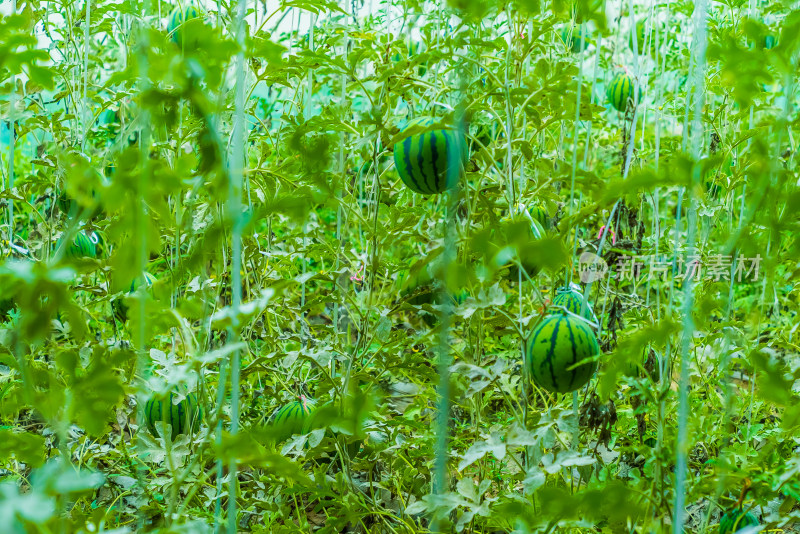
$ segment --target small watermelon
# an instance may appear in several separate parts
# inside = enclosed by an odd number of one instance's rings
[[[527,360],[528,371],[533,382],[551,392],[567,393],[579,389],[589,381],[597,368],[596,361],[584,361],[597,355],[600,351],[597,339],[593,331],[585,321],[572,315],[563,313],[547,315],[533,330],[527,345]]]
[[[308,429],[307,424],[315,407],[314,401],[302,395],[299,399],[291,402],[285,405],[274,412],[269,421],[269,425],[272,431],[276,443],[283,442],[293,435],[305,433]]]
[[[155,423],[162,421],[172,427],[171,436],[172,442],[181,434],[187,434],[198,431],[203,416],[203,412],[194,393],[190,393],[177,402],[178,394],[173,391],[167,398],[155,396],[146,402],[145,409],[145,417],[148,430],[155,436],[159,436]]]
[[[581,25],[575,25],[570,31],[570,27],[565,27],[561,33],[561,39],[569,50],[574,53],[578,53],[582,51],[581,46],[583,46],[583,50],[586,50],[589,46],[591,42],[591,31],[587,26],[584,32]],[[583,39],[583,44],[581,43],[581,39]]]
[[[624,375],[636,378],[642,375],[640,369],[644,369],[644,376],[648,378],[655,383],[659,382],[660,378],[660,371],[661,359],[658,353],[653,348],[645,348],[644,353],[640,360],[641,367],[636,359],[630,360],[627,366],[624,370]]]
[[[505,217],[503,221],[506,225],[504,229],[506,235],[498,240],[500,244],[505,243],[495,256],[494,262],[496,268],[501,269],[508,267],[505,276],[511,280],[519,280],[519,273],[517,262],[523,267],[528,275],[532,276],[538,273],[540,264],[537,258],[529,257],[524,249],[526,244],[541,239],[547,235],[543,226],[528,211],[523,205],[518,205],[509,217]],[[527,230],[523,238],[518,234],[518,223],[525,223]],[[526,257],[517,257],[521,248]]]
[[[187,48],[194,47],[196,43],[184,42],[184,34],[181,30],[182,26],[188,21],[193,19],[197,19],[201,17],[200,12],[192,2],[184,6],[179,5],[174,8],[170,15],[167,28],[171,41],[177,45]]]
[[[562,307],[574,314],[583,316],[588,319],[592,317],[593,313],[589,304],[587,302],[585,311],[583,307],[584,299],[582,294],[578,290],[568,287],[558,289],[556,295],[551,302],[551,306],[556,307]]]
[[[771,34],[767,34],[769,35],[766,35],[764,41],[764,45],[765,49],[770,49],[774,47],[777,43],[777,40],[775,36]]]
[[[425,50],[423,45],[418,41],[412,41],[411,43],[403,42],[400,46],[400,51],[396,52],[392,57],[392,62],[397,63],[403,60],[411,61]],[[424,62],[417,67],[417,72],[420,77],[424,76],[427,71],[427,67]]]
[[[467,161],[466,140],[462,134],[453,129],[443,129],[424,132],[409,136],[394,146],[394,160],[397,171],[404,184],[414,192],[426,195],[442,193],[456,186],[464,172],[464,166]],[[429,127],[436,122],[430,118],[419,118],[411,121],[406,128],[417,126]]]
[[[614,76],[609,85],[607,91],[607,96],[609,101],[614,108],[622,112],[626,111],[634,96],[634,80],[628,73],[619,73]]]
[[[72,242],[65,252],[68,258],[96,258],[97,256],[96,242],[87,234],[82,230],[77,232]]]
[[[533,219],[539,223],[543,228],[548,229],[551,227],[551,223],[549,214],[544,206],[540,204],[536,204],[528,207],[528,211]]]
[[[107,257],[109,252],[108,248],[108,244],[105,237],[102,233],[96,231],[92,231],[90,237],[96,248],[96,257]]]
[[[115,317],[119,322],[124,323],[127,321],[128,315],[128,307],[124,301],[124,297],[120,297],[112,300],[112,309]],[[143,285],[148,288],[154,284],[156,280],[154,276],[147,272],[141,275],[133,280],[128,291],[128,295],[135,293],[139,287]]]
[[[441,281],[432,277],[427,266],[423,266],[413,277],[409,277],[409,270],[403,270],[397,274],[397,283],[398,291],[401,299],[407,299],[407,303],[416,306],[421,306],[427,304],[434,304],[438,302],[440,295]],[[463,288],[459,291],[449,294],[451,305],[456,306],[464,303],[469,295],[468,289]],[[438,322],[438,316],[423,309],[419,311],[419,315],[430,328]]]
[[[401,298],[408,298],[408,303],[414,305],[431,304],[434,300],[436,291],[434,287],[434,281],[426,266],[424,266],[412,275],[410,270],[405,269],[397,273],[396,284]]]
[[[755,516],[740,509],[733,509],[722,516],[719,525],[719,534],[733,534],[749,526],[757,526],[759,523]]]

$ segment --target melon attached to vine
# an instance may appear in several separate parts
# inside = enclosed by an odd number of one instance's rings
[[[593,359],[600,351],[597,339],[589,324],[580,318],[564,313],[547,315],[535,328],[530,337],[526,348],[527,362],[527,369],[533,382],[550,392],[565,393],[575,391],[588,383],[596,370],[598,364]]]
[[[740,509],[733,509],[724,514],[721,519],[719,525],[719,534],[733,534],[742,530],[746,527],[759,525],[759,523],[755,516],[749,512],[746,512]]]
[[[159,435],[156,423],[163,422],[171,427],[171,438],[173,442],[180,434],[189,434],[198,430],[203,416],[203,412],[194,393],[190,393],[178,401],[179,395],[175,392],[171,392],[165,397],[156,396],[147,401],[145,408],[145,421],[150,432],[155,436]]]
[[[292,401],[276,410],[271,417],[269,421],[269,426],[276,443],[283,442],[293,435],[305,433],[308,429],[307,425],[311,415],[315,408],[315,402],[302,394],[297,400]]]
[[[463,134],[454,129],[436,129],[411,135],[394,145],[394,160],[397,171],[404,184],[414,192],[426,195],[440,194],[456,186],[464,173],[464,167],[467,161],[466,141]],[[420,118],[411,121],[405,129],[416,126],[428,127],[436,123],[432,118]]]
[[[633,103],[635,85],[633,77],[626,73],[622,72],[614,76],[608,86],[607,91],[607,96],[610,103],[617,111],[625,112]]]

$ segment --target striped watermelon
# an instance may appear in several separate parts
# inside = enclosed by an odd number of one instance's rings
[[[412,61],[414,57],[425,51],[424,46],[418,41],[411,41],[410,43],[404,42],[400,45],[400,51],[396,52],[392,57],[392,62],[397,63],[403,60]],[[427,67],[424,62],[417,67],[417,72],[420,77],[425,75],[427,71]]]
[[[588,319],[592,317],[593,313],[588,302],[584,311],[583,306],[584,298],[580,291],[573,288],[564,287],[557,290],[557,295],[551,300],[551,306],[556,307],[562,307],[570,312]],[[581,313],[583,309],[583,314]]]
[[[430,130],[410,136],[394,145],[394,160],[398,173],[404,184],[414,192],[427,195],[441,193],[456,186],[464,171],[464,166],[467,160],[466,141],[462,134],[453,129]],[[430,118],[418,118],[410,122],[405,129],[415,126],[429,127],[436,122]]]
[[[583,363],[572,369],[574,365],[598,354],[600,350],[595,334],[586,322],[574,316],[563,313],[548,315],[536,326],[531,335],[526,348],[528,371],[533,382],[548,391],[563,393],[574,391],[588,383],[597,368],[597,363],[593,361]]]
[[[584,32],[581,25],[576,25],[571,30],[568,26],[562,30],[561,35],[562,40],[570,51],[574,53],[582,52],[581,46],[583,46],[583,50],[587,49],[591,43],[591,31],[587,26]],[[583,39],[583,44],[581,43],[581,39]]]
[[[67,248],[66,253],[67,257],[72,258],[95,258],[97,255],[96,242],[88,235],[83,231],[78,231],[70,246]]]
[[[194,393],[190,393],[184,398],[177,402],[178,394],[173,392],[169,394],[168,398],[154,397],[147,401],[145,408],[145,418],[148,429],[154,436],[158,435],[156,423],[160,421],[172,426],[171,437],[173,442],[178,435],[196,432],[199,428],[203,415],[202,407],[200,406]]]
[[[624,375],[636,378],[641,377],[641,370],[644,369],[644,376],[656,383],[660,381],[660,356],[654,349],[647,347],[644,350],[643,356],[639,359],[634,358],[628,361],[627,366],[624,367]]]
[[[95,245],[96,249],[96,256],[99,258],[108,256],[108,244],[105,237],[101,232],[93,231],[90,236],[90,238]]]
[[[408,298],[408,303],[414,305],[429,304],[433,302],[435,295],[434,281],[426,266],[424,266],[412,275],[410,270],[406,269],[398,272],[396,282],[400,298]]]
[[[549,229],[551,225],[550,217],[549,214],[544,206],[540,204],[536,204],[528,207],[528,211],[533,219],[533,220],[537,222],[545,229]]]
[[[293,401],[285,405],[274,412],[269,421],[269,425],[273,432],[273,436],[277,444],[284,441],[293,435],[305,433],[308,429],[308,424],[311,415],[315,408],[315,404],[313,400],[301,395],[298,400]]]
[[[765,49],[770,49],[774,47],[777,43],[777,40],[775,36],[771,34],[767,34],[769,35],[766,35],[764,41],[764,45]]]
[[[416,306],[438,303],[440,293],[441,281],[432,277],[426,265],[411,277],[408,270],[403,270],[397,274],[397,285],[400,297],[406,299],[409,304]],[[461,290],[450,294],[450,302],[454,307],[464,303],[469,295],[468,289],[462,288]],[[428,326],[433,327],[438,321],[438,316],[423,309],[419,311],[419,315]]]
[[[619,73],[614,76],[609,85],[607,91],[607,97],[612,106],[619,111],[625,112],[634,97],[634,88],[635,86],[633,78],[627,73]]]
[[[507,228],[507,235],[498,242],[505,243],[510,246],[503,246],[496,255],[494,261],[496,268],[501,269],[508,267],[505,276],[512,280],[519,280],[518,260],[528,275],[532,276],[539,271],[539,263],[533,258],[518,258],[518,254],[511,245],[521,246],[520,239],[514,228]],[[503,222],[508,225],[523,222],[529,224],[527,234],[522,240],[534,241],[547,236],[544,228],[528,211],[524,205],[517,205],[510,217],[504,217]]]
[[[127,321],[129,308],[124,301],[124,297],[113,299],[112,304],[112,309],[115,317],[119,322],[124,323]],[[128,291],[128,295],[131,295],[137,291],[137,289],[143,285],[148,288],[154,284],[156,280],[154,276],[147,272],[141,275],[132,281]]]
[[[201,18],[200,12],[193,3],[189,3],[184,7],[179,5],[174,8],[170,15],[167,28],[171,41],[179,46],[194,46],[195,43],[184,42],[184,35],[181,29],[185,22],[194,19]]]
[[[722,516],[719,525],[719,534],[732,534],[738,532],[746,527],[759,525],[759,523],[755,516],[740,509],[733,509]]]

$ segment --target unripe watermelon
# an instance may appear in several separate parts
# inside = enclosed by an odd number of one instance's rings
[[[396,63],[405,60],[412,60],[416,56],[424,52],[424,46],[418,41],[412,41],[411,43],[403,42],[400,46],[401,50],[392,56],[392,62]],[[417,72],[420,77],[425,75],[424,74],[428,71],[425,63],[418,65]]]
[[[170,15],[167,28],[171,41],[179,46],[192,47],[197,43],[191,42],[185,42],[184,34],[181,30],[183,25],[190,20],[200,18],[201,16],[200,12],[193,3],[189,3],[185,6],[178,5],[174,8]]]
[[[587,49],[591,42],[591,31],[587,26],[584,32],[581,25],[575,25],[570,32],[570,27],[566,27],[562,30],[561,35],[562,40],[568,48],[574,53],[581,52],[583,45],[583,50]],[[580,42],[583,37],[583,44]]]
[[[584,310],[583,305],[584,300],[583,296],[578,290],[564,287],[566,288],[559,288],[556,295],[551,302],[551,306],[558,307],[563,307],[570,312],[588,319],[592,317],[593,313],[589,304],[587,302]]]
[[[513,224],[505,228],[506,232],[505,238],[498,241],[502,247],[495,257],[495,265],[499,270],[508,266],[506,276],[512,280],[519,280],[518,261],[530,277],[539,272],[539,264],[535,258],[527,257],[519,258],[512,248],[505,245],[516,243],[518,252],[526,243],[541,239],[547,235],[544,228],[527,210],[523,205],[517,205],[510,217],[503,218],[503,222],[507,224],[521,222],[527,224],[527,233],[522,241]]]
[[[66,256],[72,258],[96,258],[97,255],[96,242],[82,230],[77,232],[72,242],[66,250]]]
[[[148,429],[155,436],[159,435],[156,426],[157,422],[162,421],[172,427],[171,436],[173,442],[178,435],[196,432],[199,428],[203,415],[202,407],[200,406],[194,393],[190,393],[180,401],[176,402],[178,393],[170,393],[167,398],[154,397],[147,401],[145,408],[145,418]]]
[[[552,392],[566,393],[579,389],[589,381],[597,368],[596,361],[587,361],[570,370],[572,366],[597,355],[600,351],[597,339],[593,331],[584,320],[564,313],[547,315],[536,327],[531,335],[526,348],[528,371],[533,382],[545,389]]]
[[[456,186],[462,175],[467,161],[466,141],[463,134],[453,129],[442,129],[429,131],[409,136],[394,146],[394,160],[397,171],[404,184],[414,192],[427,195],[441,193]],[[410,122],[405,129],[415,126],[430,126],[436,122],[430,118],[418,118]]]
[[[748,526],[757,526],[759,523],[755,516],[740,509],[734,509],[724,514],[720,521],[719,528],[719,534],[733,534],[743,529]]]
[[[285,405],[274,412],[269,421],[269,425],[272,431],[276,443],[282,442],[296,434],[304,434],[308,429],[307,425],[311,415],[315,408],[315,404],[313,400],[301,395],[299,399],[291,402]]]
[[[134,279],[131,283],[128,293],[130,295],[136,292],[138,288],[143,285],[148,288],[154,284],[156,280],[154,276],[147,272]],[[112,300],[112,308],[115,318],[122,323],[127,321],[128,307],[124,302],[124,297]]]
[[[427,266],[423,266],[414,276],[410,276],[407,270],[399,272],[397,276],[397,285],[400,297],[406,299],[409,304],[416,306],[427,304],[433,304],[439,302],[441,284],[441,280],[432,278]],[[463,288],[455,293],[448,293],[452,305],[457,306],[463,303],[469,295],[467,288]],[[420,310],[419,315],[428,326],[433,327],[437,322],[439,317],[425,310]]]
[[[528,211],[533,219],[533,220],[538,222],[544,229],[549,229],[551,225],[550,217],[545,207],[541,204],[537,204],[528,207]]]
[[[108,244],[104,235],[99,232],[95,231],[91,233],[90,239],[95,243],[96,251],[96,257],[100,258],[108,256]]]
[[[633,78],[627,73],[619,73],[614,76],[609,85],[607,91],[607,96],[609,101],[614,108],[622,112],[626,111],[631,102],[634,97],[634,88],[635,86]]]

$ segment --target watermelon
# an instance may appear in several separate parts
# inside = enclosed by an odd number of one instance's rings
[[[653,348],[645,348],[644,353],[640,360],[641,362],[641,367],[644,371],[644,376],[656,383],[660,381],[660,370],[661,360],[659,355]],[[636,378],[640,376],[640,366],[635,359],[629,361],[624,371],[624,375]]]
[[[628,73],[619,73],[614,76],[609,85],[607,91],[607,97],[612,106],[619,111],[626,111],[634,96],[634,80]]]
[[[394,145],[394,159],[398,174],[405,185],[415,192],[426,195],[442,193],[456,186],[462,175],[467,161],[466,140],[462,134],[453,129],[441,129],[419,133],[406,138]],[[411,121],[405,129],[415,126],[429,127],[436,122],[432,118],[419,118]]]
[[[767,34],[769,35],[766,35],[764,41],[764,45],[765,49],[770,49],[774,47],[777,43],[777,40],[775,36],[771,34]]]
[[[143,276],[141,275],[132,281],[128,291],[128,295],[132,295],[143,285],[148,288],[154,284],[156,280],[154,276],[147,272],[145,272]],[[112,303],[112,307],[115,317],[119,322],[124,323],[127,319],[128,307],[124,302],[124,297],[113,299]]]
[[[732,534],[740,531],[746,527],[759,525],[759,523],[755,516],[740,509],[733,509],[722,516],[719,525],[719,534]]]
[[[283,442],[293,435],[305,433],[308,429],[308,424],[311,415],[315,408],[315,404],[313,400],[301,395],[299,399],[291,402],[283,406],[275,411],[270,418],[269,425],[276,443]]]
[[[400,298],[406,298],[409,304],[416,305],[429,304],[433,302],[435,294],[434,281],[426,266],[424,266],[412,275],[410,270],[405,269],[397,273],[396,283]]]
[[[96,249],[96,257],[106,257],[108,254],[108,244],[105,237],[101,232],[93,231],[90,236],[90,238],[95,245]]]
[[[147,401],[145,408],[145,418],[148,429],[155,436],[159,435],[155,424],[160,421],[171,426],[171,440],[173,441],[181,434],[187,434],[198,431],[203,416],[203,412],[194,393],[190,393],[177,402],[178,393],[172,391],[167,398],[156,396]]]
[[[403,60],[412,61],[414,57],[424,52],[424,46],[418,41],[413,41],[409,43],[403,42],[400,46],[400,51],[396,52],[392,57],[392,62],[397,63]],[[427,67],[424,62],[417,67],[417,72],[420,77],[424,76],[427,71]]]
[[[88,235],[83,231],[78,231],[73,240],[66,251],[66,256],[70,258],[95,258],[97,255],[96,242]]]
[[[397,285],[400,297],[412,305],[417,306],[437,303],[442,280],[432,278],[427,266],[423,266],[416,274],[411,277],[408,270],[403,270],[397,274]],[[450,301],[453,306],[457,306],[463,303],[469,295],[468,289],[464,288],[454,293],[449,293]],[[423,309],[419,311],[419,315],[428,326],[433,327],[438,322],[438,315],[432,313]]]
[[[514,251],[514,246],[523,248],[527,243],[543,238],[546,234],[544,227],[532,216],[524,206],[518,205],[509,217],[504,218],[506,235],[497,241],[502,247],[495,256],[494,262],[496,268],[501,269],[507,268],[506,277],[512,280],[518,280],[519,273],[516,259],[531,277],[539,271],[539,262],[534,258],[528,257],[518,258],[519,253]],[[516,228],[518,222],[527,224],[527,234],[521,238]]]
[[[591,30],[587,27],[583,30],[581,25],[576,25],[570,30],[569,26],[562,29],[561,38],[569,50],[574,53],[578,53],[582,51],[581,46],[583,46],[583,50],[587,49],[591,42]],[[583,37],[583,44],[580,42]]]
[[[593,331],[587,323],[581,319],[565,313],[547,315],[534,329],[530,337],[526,348],[528,373],[533,382],[551,392],[565,393],[577,390],[589,382],[597,367],[596,361],[583,361],[597,355],[600,351],[597,339]]]
[[[540,204],[536,204],[528,207],[528,211],[534,221],[538,222],[544,229],[549,229],[551,226],[550,216],[545,207]]]
[[[170,15],[168,23],[167,30],[170,36],[170,40],[178,46],[183,46],[187,48],[193,47],[197,44],[193,42],[185,42],[184,35],[181,29],[186,22],[193,19],[197,19],[201,17],[200,12],[193,3],[189,3],[185,6],[179,5],[174,8]]]
[[[551,300],[551,306],[556,307],[562,307],[572,313],[583,316],[588,319],[592,318],[593,313],[589,304],[587,302],[585,310],[583,308],[584,297],[577,289],[565,287],[557,290],[557,295]],[[583,314],[581,313],[583,309]]]

